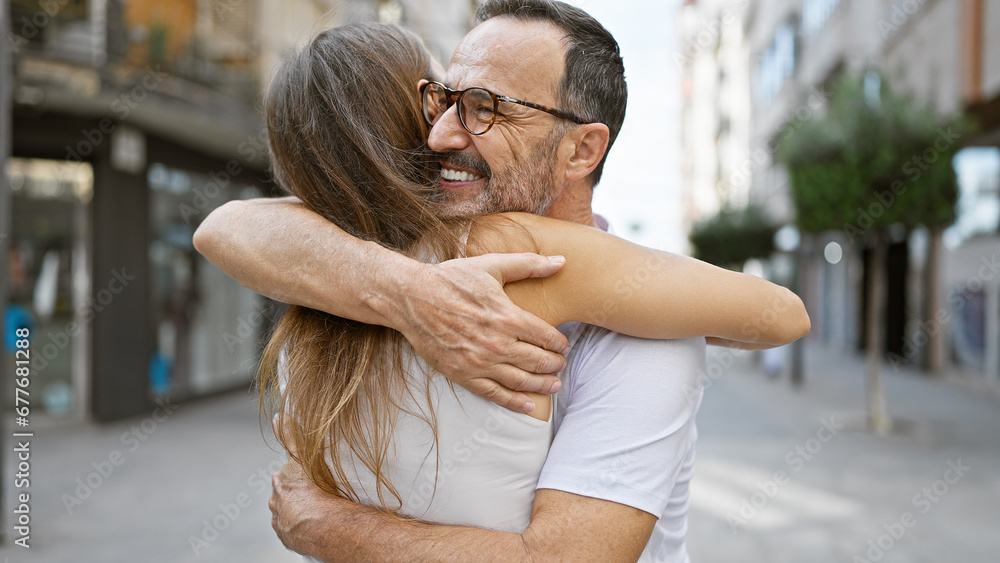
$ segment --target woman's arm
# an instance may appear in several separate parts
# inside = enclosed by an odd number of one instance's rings
[[[487,256],[435,265],[421,263],[371,242],[356,239],[293,198],[231,201],[214,210],[200,225],[194,237],[195,247],[216,266],[244,285],[271,298],[368,323],[382,324],[400,331],[424,359],[439,370],[474,393],[514,410],[522,410],[530,399],[519,391],[549,391],[557,381],[554,375],[565,363],[562,353],[569,346],[564,336],[547,324],[513,305],[502,290],[502,281],[552,273],[560,266],[540,256],[519,255]]]
[[[687,257],[642,247],[596,229],[577,224],[520,213],[503,215],[507,220],[488,218],[476,223],[470,236],[469,252],[536,251],[544,255],[564,255],[567,263],[560,272],[550,278],[508,284],[505,289],[515,303],[556,326],[566,321],[582,321],[636,337],[664,339],[702,336],[759,347],[784,345],[809,333],[810,321],[801,300],[788,289],[756,277],[727,270]]]

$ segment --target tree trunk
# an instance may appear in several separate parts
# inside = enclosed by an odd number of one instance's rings
[[[929,374],[940,374],[943,367],[943,340],[945,327],[939,325],[939,311],[941,306],[940,293],[940,265],[942,237],[942,231],[939,227],[930,231],[926,262],[925,263],[925,298],[926,310],[924,314],[924,320],[927,331],[928,341],[924,359],[924,369]]]
[[[879,230],[874,233],[870,264],[871,271],[869,281],[868,294],[866,360],[866,388],[870,428],[878,435],[887,435],[891,429],[891,421],[887,410],[882,378],[881,369],[885,356],[885,326],[887,279],[886,264],[887,246],[885,233]]]
[[[800,241],[800,246],[795,255],[795,264],[792,285],[792,289],[808,307],[810,300],[807,294],[810,282],[807,275],[812,263],[812,248],[814,235],[807,233],[802,233]],[[799,388],[803,386],[805,369],[804,346],[805,336],[790,344],[790,375],[792,387]]]

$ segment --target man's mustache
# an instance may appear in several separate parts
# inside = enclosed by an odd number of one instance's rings
[[[492,174],[490,167],[483,159],[471,156],[467,154],[459,152],[441,153],[431,151],[431,156],[432,160],[437,160],[443,165],[449,165],[456,168],[475,171],[479,175],[483,176],[488,179],[491,178]]]

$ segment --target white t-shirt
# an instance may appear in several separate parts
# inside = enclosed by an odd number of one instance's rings
[[[569,323],[560,328],[572,343],[562,387],[557,398],[554,424],[556,433],[537,486],[625,504],[657,516],[657,522],[640,561],[680,563],[689,561],[685,547],[689,490],[697,436],[695,417],[703,395],[698,375],[705,371],[705,342],[703,338],[665,341],[634,338],[589,325]]]
[[[685,544],[690,482],[693,472],[697,434],[695,419],[702,396],[701,375],[706,372],[705,338],[666,341],[633,338],[598,327],[570,322],[560,328],[572,344],[556,405],[554,425],[556,433],[537,486],[620,503],[653,514],[658,520],[639,562],[688,563]],[[614,233],[606,219],[595,213],[594,220],[601,229]]]

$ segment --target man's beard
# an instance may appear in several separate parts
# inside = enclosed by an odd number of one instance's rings
[[[470,200],[456,203],[449,202],[445,193],[441,208],[445,216],[458,216],[482,213],[525,212],[540,215],[545,213],[554,200],[555,183],[554,166],[558,144],[565,132],[557,126],[548,138],[539,143],[537,150],[525,151],[529,156],[527,161],[514,163],[505,169],[494,172],[483,159],[459,152],[439,154],[442,164],[450,164],[459,168],[472,170],[486,179],[486,188]]]

